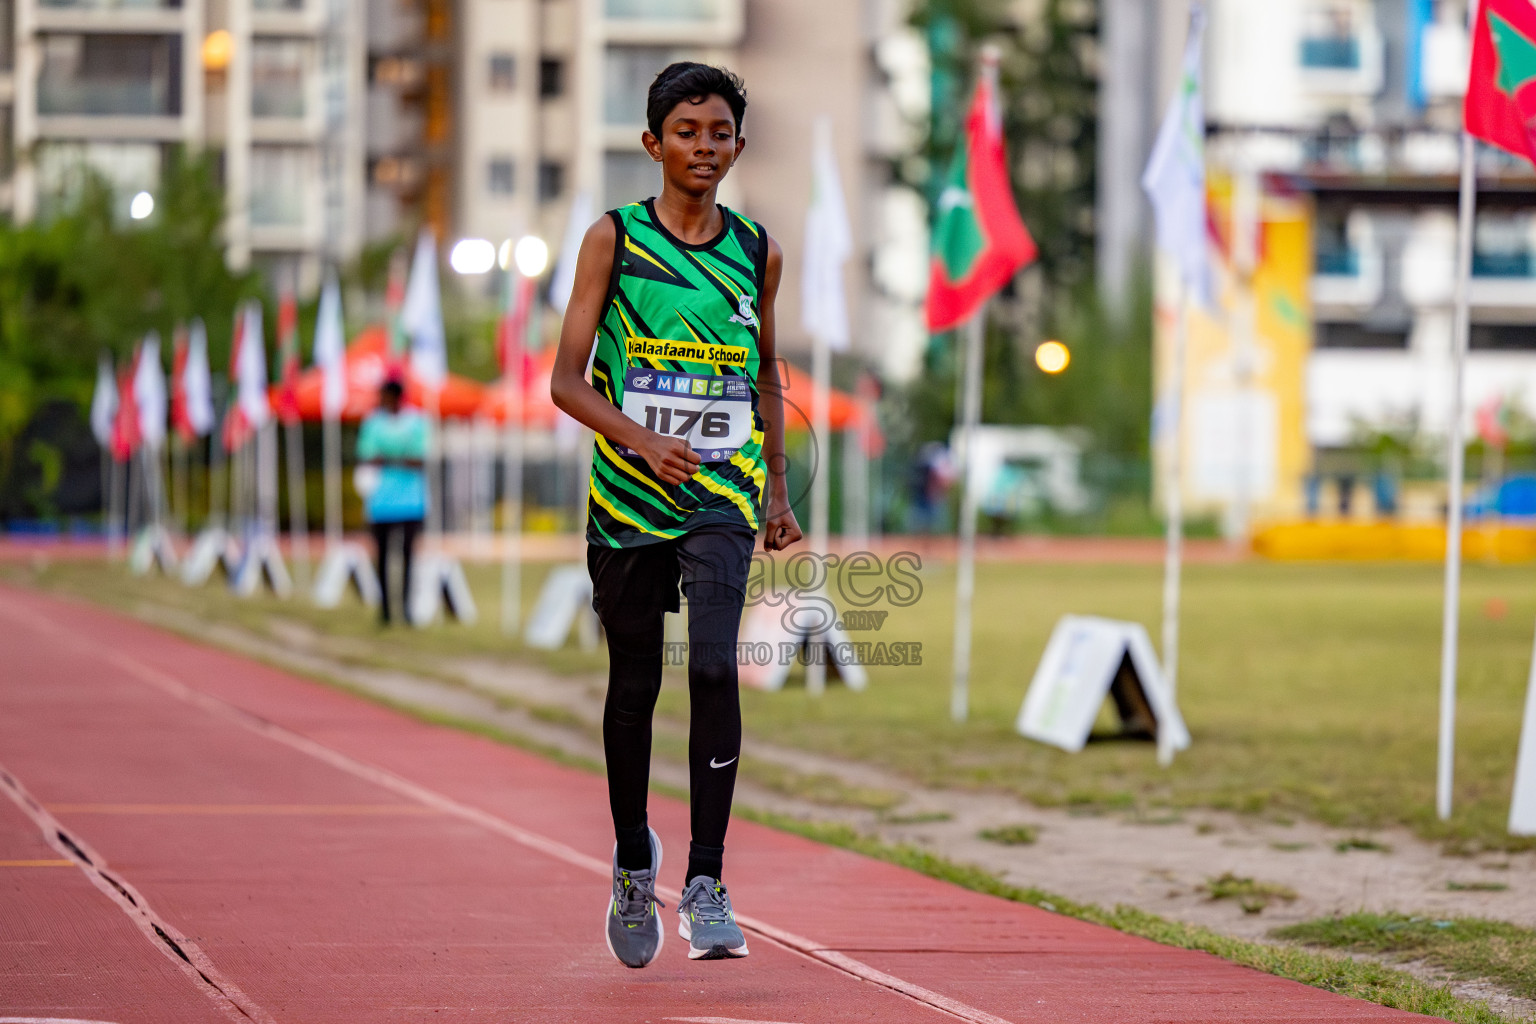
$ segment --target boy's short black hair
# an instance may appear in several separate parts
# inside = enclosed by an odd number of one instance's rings
[[[385,379],[381,385],[379,391],[381,398],[403,399],[405,389],[401,380],[393,376]]]
[[[744,84],[741,78],[727,69],[694,62],[676,62],[661,70],[649,88],[647,106],[647,124],[654,137],[661,138],[665,119],[677,105],[683,102],[700,104],[711,95],[717,95],[726,101],[733,115],[738,136],[747,104]]]

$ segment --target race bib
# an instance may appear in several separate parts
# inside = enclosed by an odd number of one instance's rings
[[[626,373],[622,411],[625,416],[661,434],[684,438],[704,462],[728,461],[751,437],[752,421],[751,389],[746,377],[684,374],[633,366]],[[614,446],[620,454],[633,456],[639,454],[623,446]]]

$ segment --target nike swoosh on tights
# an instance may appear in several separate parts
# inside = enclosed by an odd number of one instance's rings
[[[737,760],[737,756],[723,763],[718,763],[712,758],[710,762],[710,767],[715,768],[722,768],[727,766]]]

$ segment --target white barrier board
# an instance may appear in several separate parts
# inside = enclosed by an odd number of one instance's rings
[[[524,630],[524,645],[535,649],[556,650],[564,647],[574,626],[581,625],[581,645],[589,648],[597,645],[596,614],[591,607],[594,590],[586,564],[573,564],[555,568],[546,579]]]
[[[738,678],[741,684],[762,690],[773,691],[783,688],[796,661],[809,652],[800,650],[809,645],[820,644],[829,670],[851,690],[862,691],[868,684],[867,670],[858,661],[850,637],[839,622],[817,635],[805,628],[795,628],[785,623],[785,607],[760,603],[749,608],[739,634],[738,649]]]
[[[1119,680],[1120,691],[1114,694],[1123,716],[1127,704],[1143,708],[1153,721],[1144,723],[1158,731],[1169,730],[1165,738],[1171,750],[1187,749],[1190,738],[1175,701],[1165,685],[1159,663],[1146,632],[1140,624],[1087,616],[1067,615],[1057,623],[1025,696],[1016,724],[1016,731],[1023,736],[1073,752],[1083,749],[1100,708]]]
[[[1525,836],[1536,835],[1536,648],[1533,648],[1532,664],[1529,679],[1508,827],[1510,834]]]
[[[339,606],[349,587],[354,588],[366,607],[377,607],[381,599],[381,587],[372,561],[362,546],[356,543],[344,541],[328,548],[316,575],[313,592],[314,603],[320,608],[334,608]]]

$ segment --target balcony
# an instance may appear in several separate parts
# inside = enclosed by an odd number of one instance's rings
[[[1356,71],[1361,68],[1361,49],[1360,40],[1356,38],[1303,38],[1300,45],[1300,62],[1303,68],[1311,70]]]
[[[733,45],[741,40],[744,26],[743,0],[604,0],[605,34],[610,42],[643,43],[670,43],[715,46]]]
[[[37,83],[37,108],[40,116],[91,116],[172,117],[181,115],[180,38],[172,36],[104,35],[49,35],[42,42],[42,67]]]
[[[1531,252],[1526,250],[1505,252],[1474,252],[1472,258],[1472,273],[1474,277],[1503,279],[1532,277],[1533,263]]]
[[[40,0],[33,14],[37,28],[44,32],[136,33],[168,33],[182,31],[184,16],[182,0]],[[0,4],[0,15],[5,14],[4,4]]]

